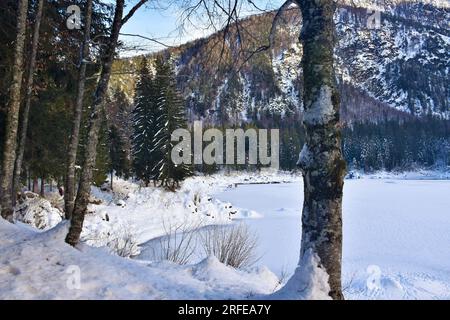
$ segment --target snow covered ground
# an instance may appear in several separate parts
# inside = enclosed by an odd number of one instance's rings
[[[186,181],[178,192],[174,193],[152,187],[140,189],[137,184],[119,180],[115,184],[115,193],[101,191],[93,187],[93,204],[89,205],[89,212],[86,216],[82,237],[83,242],[77,250],[64,243],[68,224],[56,218],[54,208],[48,209],[49,201],[28,199],[17,218],[27,223],[16,222],[15,226],[0,218],[0,299],[244,299],[273,293],[279,286],[279,280],[271,271],[264,267],[237,270],[224,265],[213,257],[195,256],[196,261],[182,266],[165,261],[148,261],[140,254],[149,240],[166,235],[168,228],[181,226],[198,228],[209,225],[227,225],[235,217],[251,217],[256,213],[250,210],[236,210],[227,203],[211,198],[210,192],[238,183],[251,181],[266,182],[275,179],[285,181],[292,179],[289,175],[283,176],[270,174],[256,177],[252,174],[193,178]],[[135,259],[119,257],[125,252],[125,256],[135,256]],[[46,212],[51,218],[45,217]]]
[[[82,236],[84,243],[76,250],[65,244],[66,223],[60,223],[54,210],[50,210],[53,218],[45,220],[35,204],[45,209],[49,204],[33,200],[18,218],[36,227],[19,223],[12,225],[0,219],[0,298],[77,299],[241,299],[256,297],[269,297],[292,273],[297,263],[300,243],[300,215],[302,196],[302,186],[299,176],[271,172],[262,174],[236,174],[189,178],[177,193],[166,192],[156,188],[141,188],[135,183],[118,180],[113,193],[93,189],[93,203],[89,207]],[[346,297],[352,299],[419,299],[423,298],[450,299],[450,197],[450,181],[436,180],[447,176],[434,172],[395,175],[382,173],[346,181],[344,207],[344,285]],[[253,268],[237,270],[223,265],[216,259],[197,252],[191,257],[186,265],[157,261],[149,252],[156,239],[164,238],[172,227],[188,231],[192,228],[202,230],[209,225],[228,225],[244,222],[258,237],[258,254],[262,257]],[[47,221],[47,226],[38,230],[35,221]]]
[[[79,250],[74,249],[63,242],[68,226],[64,223],[49,231],[39,234],[21,225],[12,225],[0,218],[0,299],[227,299],[244,299],[256,294],[267,294],[273,292],[277,285],[278,278],[266,268],[260,268],[251,273],[235,270],[222,264],[212,257],[206,259],[195,265],[180,266],[167,262],[152,263],[127,259],[112,255],[103,249],[82,245]]]
[[[450,180],[422,180],[406,180],[404,175],[379,174],[361,179],[346,180],[344,192],[344,242],[343,265],[345,296],[350,299],[450,299]],[[265,265],[279,276],[285,277],[292,274],[297,264],[300,245],[301,207],[303,196],[302,184],[298,182],[289,184],[253,185],[245,185],[217,194],[217,198],[227,201],[239,207],[250,208],[261,214],[260,218],[245,221],[260,238],[259,254],[263,257],[258,263]],[[406,178],[417,178],[417,175],[409,174]]]

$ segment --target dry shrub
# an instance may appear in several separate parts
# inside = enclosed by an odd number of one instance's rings
[[[236,268],[250,267],[258,261],[260,257],[256,256],[256,251],[258,240],[257,236],[249,230],[245,224],[241,223],[242,224],[227,226],[214,226],[206,228],[201,235],[201,242],[204,253],[208,256],[213,255],[223,264]]]
[[[185,221],[177,224],[169,224],[165,221],[163,221],[163,226],[165,231],[165,235],[155,240],[155,244],[151,250],[151,259],[157,261],[167,260],[177,264],[183,265],[189,263],[195,251],[197,243],[196,240],[196,232],[199,224],[189,223]]]

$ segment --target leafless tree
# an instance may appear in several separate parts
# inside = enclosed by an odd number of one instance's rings
[[[2,217],[11,222],[13,218],[12,188],[17,142],[17,137],[19,117],[19,113],[21,101],[21,93],[23,73],[23,62],[27,12],[28,6],[28,0],[18,0],[17,27],[17,33],[14,51],[14,60],[12,68],[12,82],[9,91],[9,98],[7,106],[7,113],[5,133],[3,155],[0,181],[1,205],[2,205],[1,212]]]
[[[94,100],[91,109],[87,138],[84,154],[80,180],[77,194],[71,218],[71,222],[69,232],[66,238],[66,242],[73,246],[78,244],[90,195],[90,191],[94,166],[97,153],[97,147],[101,122],[101,114],[104,104],[111,74],[112,66],[115,55],[121,28],[134,14],[140,8],[149,0],[140,0],[132,7],[128,13],[124,15],[125,0],[116,0],[114,15],[110,34],[107,43],[107,45],[101,58],[101,72],[94,96]]]
[[[33,90],[33,82],[35,70],[37,53],[39,41],[39,35],[42,16],[45,0],[38,0],[37,9],[35,18],[31,49],[30,60],[28,68],[28,72],[26,82],[25,104],[22,112],[19,139],[16,159],[15,160],[15,165],[12,190],[14,195],[18,189],[23,159],[28,128],[29,115]],[[13,198],[13,205],[15,202],[15,195]]]
[[[299,6],[302,13],[303,23],[300,39],[303,49],[302,65],[304,81],[303,90],[304,112],[303,123],[306,129],[306,144],[299,163],[303,171],[305,188],[305,198],[302,219],[302,237],[301,256],[310,251],[320,259],[320,266],[329,274],[330,296],[335,299],[343,299],[341,284],[342,228],[342,201],[343,179],[346,168],[341,149],[341,134],[339,124],[339,95],[336,87],[333,63],[333,53],[335,41],[335,28],[333,16],[337,5],[331,0],[295,0],[286,2],[274,16],[274,26],[281,15],[281,12],[294,3]],[[111,72],[111,66],[121,26],[146,1],[141,1],[122,19],[124,0],[117,0],[114,21],[108,48],[102,60],[103,67],[96,93],[90,121],[88,137],[79,189],[72,218],[71,228],[66,241],[73,245],[77,245],[90,192],[91,175],[95,160],[99,126],[99,117]],[[187,5],[184,21],[193,20],[194,14],[205,13],[211,27],[216,26],[218,21],[223,21],[222,39],[216,43],[221,46],[220,57],[224,56],[227,43],[227,36],[233,31],[238,39],[242,39],[244,34],[249,40],[253,35],[241,28],[239,17],[239,1],[211,0],[186,1]],[[242,51],[241,62],[260,52],[270,48],[273,38],[272,32],[267,43],[249,52]]]
[[[302,221],[302,232],[301,259],[306,252],[311,251],[320,259],[320,266],[329,274],[330,296],[334,299],[343,299],[341,280],[342,240],[342,203],[344,178],[346,167],[341,148],[341,132],[339,124],[340,99],[336,84],[334,65],[335,27],[333,17],[337,6],[334,0],[288,0],[275,13],[268,42],[244,53],[240,61],[244,63],[254,55],[271,48],[276,36],[275,31],[282,18],[285,11],[295,4],[300,9],[302,17],[302,28],[300,34],[300,41],[303,48],[302,68],[303,72],[303,99],[304,105],[303,124],[306,130],[306,143],[299,164],[303,172],[305,188]],[[224,53],[228,35],[231,29],[240,40],[246,31],[242,29],[238,14],[239,1],[199,0],[190,3],[184,18],[189,21],[202,6],[210,25],[215,25],[219,14],[225,15],[225,25],[222,30],[221,57]],[[299,290],[305,284],[298,284]]]
[[[334,299],[343,299],[341,280],[342,248],[342,204],[344,177],[346,170],[346,164],[343,158],[341,147],[341,131],[339,123],[340,99],[336,83],[334,66],[335,26],[333,18],[337,3],[331,0],[295,0],[302,12],[303,22],[300,38],[303,49],[302,67],[303,71],[303,97],[304,107],[303,124],[306,130],[306,141],[299,162],[304,178],[304,200],[302,218],[302,233],[301,256],[310,251],[320,259],[320,267],[324,269],[329,276],[330,296]]]
[[[85,92],[86,74],[87,63],[89,58],[89,51],[93,0],[87,0],[85,12],[84,35],[82,45],[82,49],[80,54],[79,67],[77,86],[77,95],[74,110],[72,129],[68,150],[68,154],[66,170],[64,197],[65,201],[65,214],[67,219],[70,219],[72,214],[75,197],[75,169],[79,139],[81,120],[82,116],[84,92]]]

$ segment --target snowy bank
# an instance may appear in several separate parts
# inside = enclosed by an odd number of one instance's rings
[[[36,232],[21,224],[13,225],[0,218],[0,299],[243,299],[262,294],[269,294],[274,291],[278,283],[277,277],[265,268],[261,268],[251,273],[230,268],[211,257],[195,265],[178,266],[167,262],[153,263],[122,258],[111,254],[104,250],[83,245],[77,250],[64,243],[68,225],[64,223],[51,230],[44,232]]]

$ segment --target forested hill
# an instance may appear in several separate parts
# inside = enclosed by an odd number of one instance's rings
[[[411,2],[399,3],[381,12],[381,28],[369,28],[367,23],[369,15],[365,2],[360,1],[361,9],[341,4],[336,16],[338,44],[336,50],[337,60],[337,73],[342,95],[342,114],[345,122],[367,121],[376,122],[388,119],[403,119],[417,116],[432,115],[448,119],[450,115],[449,59],[450,45],[450,9],[437,6]],[[285,116],[296,119],[301,113],[301,102],[299,98],[302,47],[297,43],[301,22],[301,14],[293,7],[285,13],[275,31],[275,37],[271,49],[255,54],[244,64],[245,60],[260,46],[267,45],[274,13],[252,16],[243,20],[239,30],[234,27],[224,40],[223,32],[163,52],[167,57],[169,52],[175,59],[177,67],[178,84],[186,100],[186,106],[190,120],[201,118],[211,123],[234,124],[256,120],[263,123]],[[116,74],[112,81],[113,88],[123,90],[131,99],[134,93],[135,71],[139,68],[140,56],[135,58],[118,60],[115,65]]]

